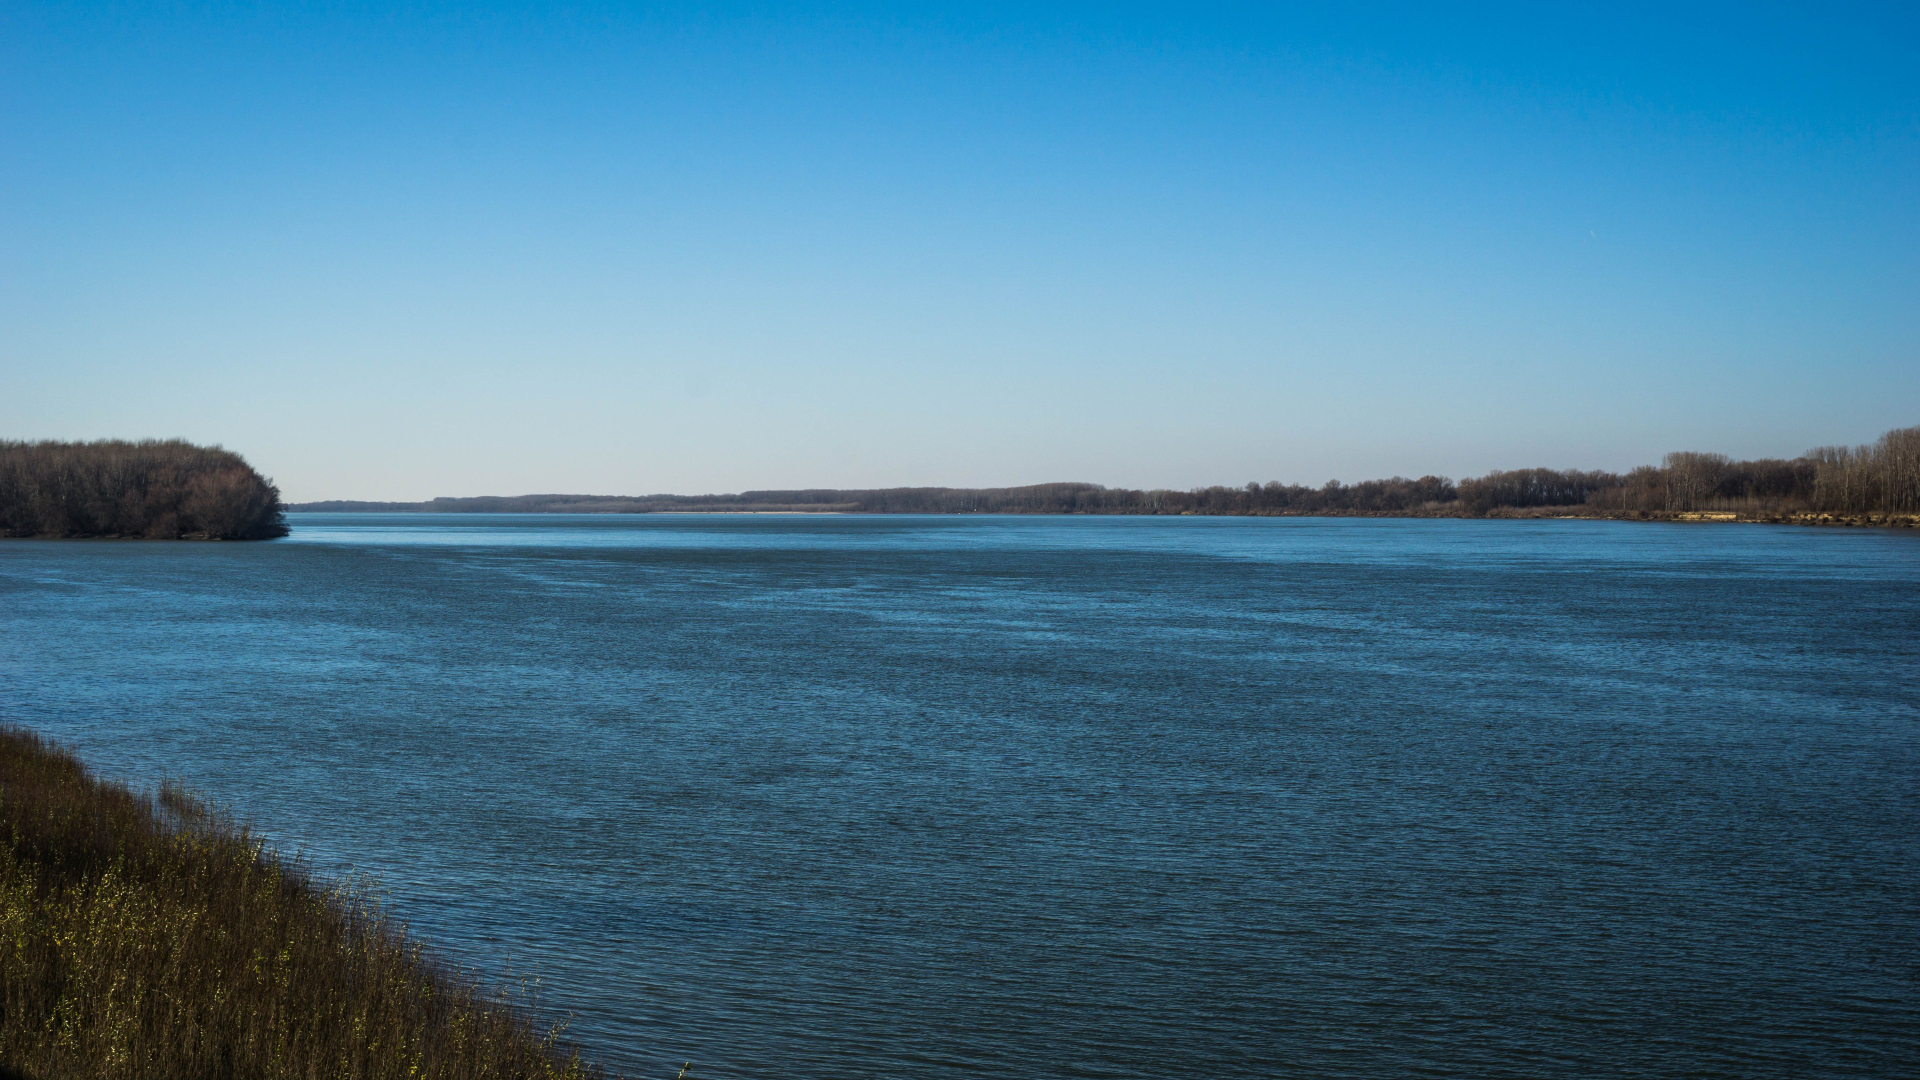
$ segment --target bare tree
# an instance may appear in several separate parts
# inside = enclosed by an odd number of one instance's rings
[[[0,442],[0,535],[62,537],[112,536],[152,538],[263,539],[286,535],[287,529],[277,488],[229,450],[196,446],[182,441],[102,441],[87,443],[41,442]]]

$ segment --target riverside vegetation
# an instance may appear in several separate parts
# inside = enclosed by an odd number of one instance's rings
[[[1495,472],[1458,482],[1441,476],[1329,483],[1320,488],[1274,483],[1186,490],[1130,490],[1076,482],[989,489],[922,488],[773,490],[702,496],[657,495],[633,497],[573,495],[443,498],[417,503],[329,501],[293,505],[295,511],[384,511],[494,513],[634,513],[684,511],[733,512],[1193,514],[1220,515],[1355,515],[1448,517],[1577,516],[1660,520],[1721,519],[1843,524],[1914,524],[1920,521],[1920,426],[1889,431],[1873,444],[1856,447],[1823,447],[1794,459],[1735,460],[1719,453],[1668,453],[1661,464],[1624,473],[1537,468]]]
[[[200,447],[180,440],[136,442],[106,440],[86,443],[0,441],[0,537],[105,537],[242,540],[275,538],[287,534],[279,490],[236,454],[218,447]]]
[[[451,1080],[594,1077],[598,1074],[507,1002],[430,959],[383,915],[364,889],[325,884],[280,860],[246,832],[171,785],[149,797],[91,776],[75,758],[26,731],[0,727],[0,1075],[8,1080],[164,1080],[168,1078],[440,1078]]]
[[[0,536],[264,539],[287,535],[285,510],[497,513],[798,512],[1284,515],[1349,515],[1447,517],[1575,516],[1661,520],[1742,520],[1828,524],[1920,525],[1920,426],[1891,430],[1870,445],[1820,447],[1794,459],[1735,460],[1718,453],[1677,452],[1626,473],[1539,468],[1499,471],[1460,481],[1433,475],[1311,487],[1275,482],[1176,490],[1136,490],[1073,482],[990,489],[925,488],[768,490],[719,495],[444,497],[425,502],[325,501],[283,506],[277,488],[233,452],[176,441],[0,442]]]

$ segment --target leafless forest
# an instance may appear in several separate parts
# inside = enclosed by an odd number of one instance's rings
[[[1058,513],[1117,514],[1495,516],[1548,512],[1596,516],[1657,518],[1700,513],[1727,513],[1750,518],[1788,518],[1825,515],[1852,519],[1920,515],[1920,426],[1890,431],[1873,443],[1856,447],[1821,447],[1795,459],[1735,460],[1717,453],[1679,452],[1626,473],[1536,468],[1502,471],[1456,482],[1440,476],[1329,483],[1321,487],[1271,483],[1186,490],[1131,490],[1077,482],[990,489],[924,488],[772,490],[697,496],[659,495],[638,496],[542,495],[438,499],[417,503],[335,501],[297,504],[294,511],[394,511],[493,513],[632,513],[686,511],[834,511],[858,513]]]
[[[240,539],[265,539],[287,534],[279,490],[234,452],[177,441],[102,441],[84,443],[0,441],[0,536]]]

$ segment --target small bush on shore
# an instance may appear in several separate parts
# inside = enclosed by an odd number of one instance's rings
[[[319,884],[174,787],[152,798],[91,777],[77,759],[25,731],[0,727],[0,1077],[71,1080],[191,1078],[474,1078],[584,1078],[597,1075],[514,1008],[422,954],[361,890]]]

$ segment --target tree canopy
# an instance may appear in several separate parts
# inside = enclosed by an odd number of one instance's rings
[[[237,454],[218,447],[201,447],[181,440],[103,441],[89,442],[0,442],[0,535],[12,537],[105,537],[244,540],[278,538],[288,533],[278,489]]]

